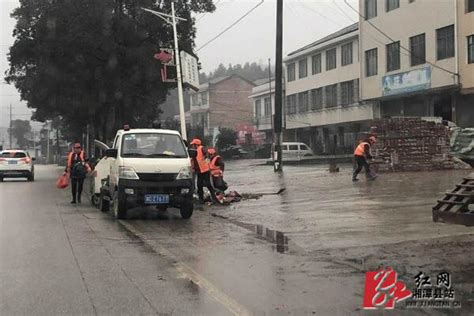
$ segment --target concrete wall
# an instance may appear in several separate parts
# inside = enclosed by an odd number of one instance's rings
[[[236,124],[243,123],[251,123],[253,118],[253,104],[249,97],[254,86],[250,83],[236,76],[233,76],[209,87],[209,97],[210,101],[209,106],[209,127],[211,130],[215,127],[224,127],[234,129]]]
[[[467,36],[474,35],[474,12],[467,12],[467,5],[466,0],[457,0],[458,12],[457,18],[458,18],[458,30],[459,66],[459,70],[463,92],[474,93],[474,63],[468,64],[467,61]],[[474,107],[474,103],[472,106]]]
[[[425,33],[426,59],[436,65],[452,72],[456,72],[456,58],[450,58],[438,61],[436,59],[436,29],[450,25],[455,24],[455,0],[417,0],[411,3],[407,0],[400,0],[400,8],[386,12],[385,5],[386,0],[377,0],[377,17],[371,18],[369,21],[383,31],[395,41],[400,41],[400,45],[408,49],[410,48],[409,37]],[[383,93],[382,77],[386,75],[386,49],[385,45],[393,42],[379,32],[365,20],[361,19],[359,24],[360,32],[361,61],[360,65],[361,73],[361,78],[360,82],[362,99],[369,99],[381,97]],[[431,67],[431,89],[456,84],[455,76],[427,64],[417,65],[411,68],[409,53],[401,48],[400,61],[400,69],[387,73],[394,74],[425,67]],[[366,77],[365,68],[365,52],[374,48],[378,48],[378,75]],[[364,1],[359,1],[359,10],[363,15],[365,11]]]

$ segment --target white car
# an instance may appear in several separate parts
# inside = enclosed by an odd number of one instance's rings
[[[312,149],[307,145],[303,143],[299,142],[282,142],[282,160],[287,162],[302,161],[315,158],[315,156]],[[272,154],[274,151],[272,145]],[[268,160],[270,161],[273,159],[271,158]]]
[[[5,150],[0,152],[0,182],[2,182],[4,178],[27,178],[28,181],[34,181],[34,166],[33,162],[35,158],[30,157],[29,153],[27,151],[19,150]]]

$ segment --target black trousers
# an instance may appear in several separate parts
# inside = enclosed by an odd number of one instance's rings
[[[361,171],[364,168],[367,175],[370,176],[370,167],[365,158],[366,157],[360,156],[354,156],[354,157],[357,167],[354,171],[353,176],[353,178],[356,178],[357,176]]]
[[[203,173],[198,173],[197,176],[197,187],[199,199],[202,200],[204,199],[204,195],[203,190],[204,186],[206,186],[211,194],[211,198],[214,199],[215,197],[215,192],[212,186],[210,179],[210,171]]]
[[[80,178],[71,177],[71,185],[73,201],[76,201],[76,196],[79,200],[81,197],[81,196],[83,189],[83,185],[85,178],[82,177]]]

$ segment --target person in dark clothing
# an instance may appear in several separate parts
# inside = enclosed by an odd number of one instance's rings
[[[204,185],[210,191],[211,198],[214,202],[215,198],[215,192],[212,186],[210,179],[210,171],[209,162],[207,156],[207,152],[200,140],[196,138],[192,140],[190,144],[192,148],[196,150],[196,155],[192,159],[192,164],[194,172],[197,176],[197,189],[200,203],[204,203],[204,190],[203,192]]]
[[[73,146],[73,151],[69,153],[65,172],[67,172],[71,180],[72,198],[71,204],[75,204],[76,202],[81,203],[81,196],[83,189],[83,184],[87,173],[91,171],[90,167],[85,160],[85,155],[80,144],[76,142]]]
[[[356,148],[354,152],[354,156],[355,162],[357,166],[353,173],[352,180],[354,182],[358,181],[357,177],[360,172],[364,167],[367,177],[367,179],[372,180],[376,178],[376,176],[372,175],[370,169],[367,159],[372,159],[371,150],[370,151],[371,146],[375,144],[376,140],[375,136],[370,136],[367,140],[360,143]]]

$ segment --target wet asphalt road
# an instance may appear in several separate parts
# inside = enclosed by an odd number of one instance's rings
[[[164,213],[153,210],[132,212],[132,220],[116,221],[108,214],[103,214],[88,204],[73,206],[69,204],[69,191],[59,191],[53,187],[59,169],[52,166],[37,166],[36,183],[16,181],[0,183],[0,315],[111,314],[215,315],[334,315],[374,314],[361,309],[365,271],[375,269],[380,265],[393,267],[410,289],[414,286],[413,276],[420,271],[433,275],[445,269],[452,274],[457,300],[461,300],[462,308],[455,310],[405,310],[400,306],[389,314],[427,314],[470,315],[474,314],[474,257],[470,253],[474,244],[474,228],[431,223],[431,208],[436,199],[468,172],[460,171],[383,175],[375,182],[350,183],[350,166],[342,166],[341,173],[329,174],[324,166],[285,167],[284,176],[274,174],[270,166],[256,166],[256,161],[228,162],[226,178],[232,188],[241,193],[274,192],[281,188],[287,189],[282,195],[268,195],[227,206],[207,206],[196,210],[191,220],[181,220],[176,209]]]

